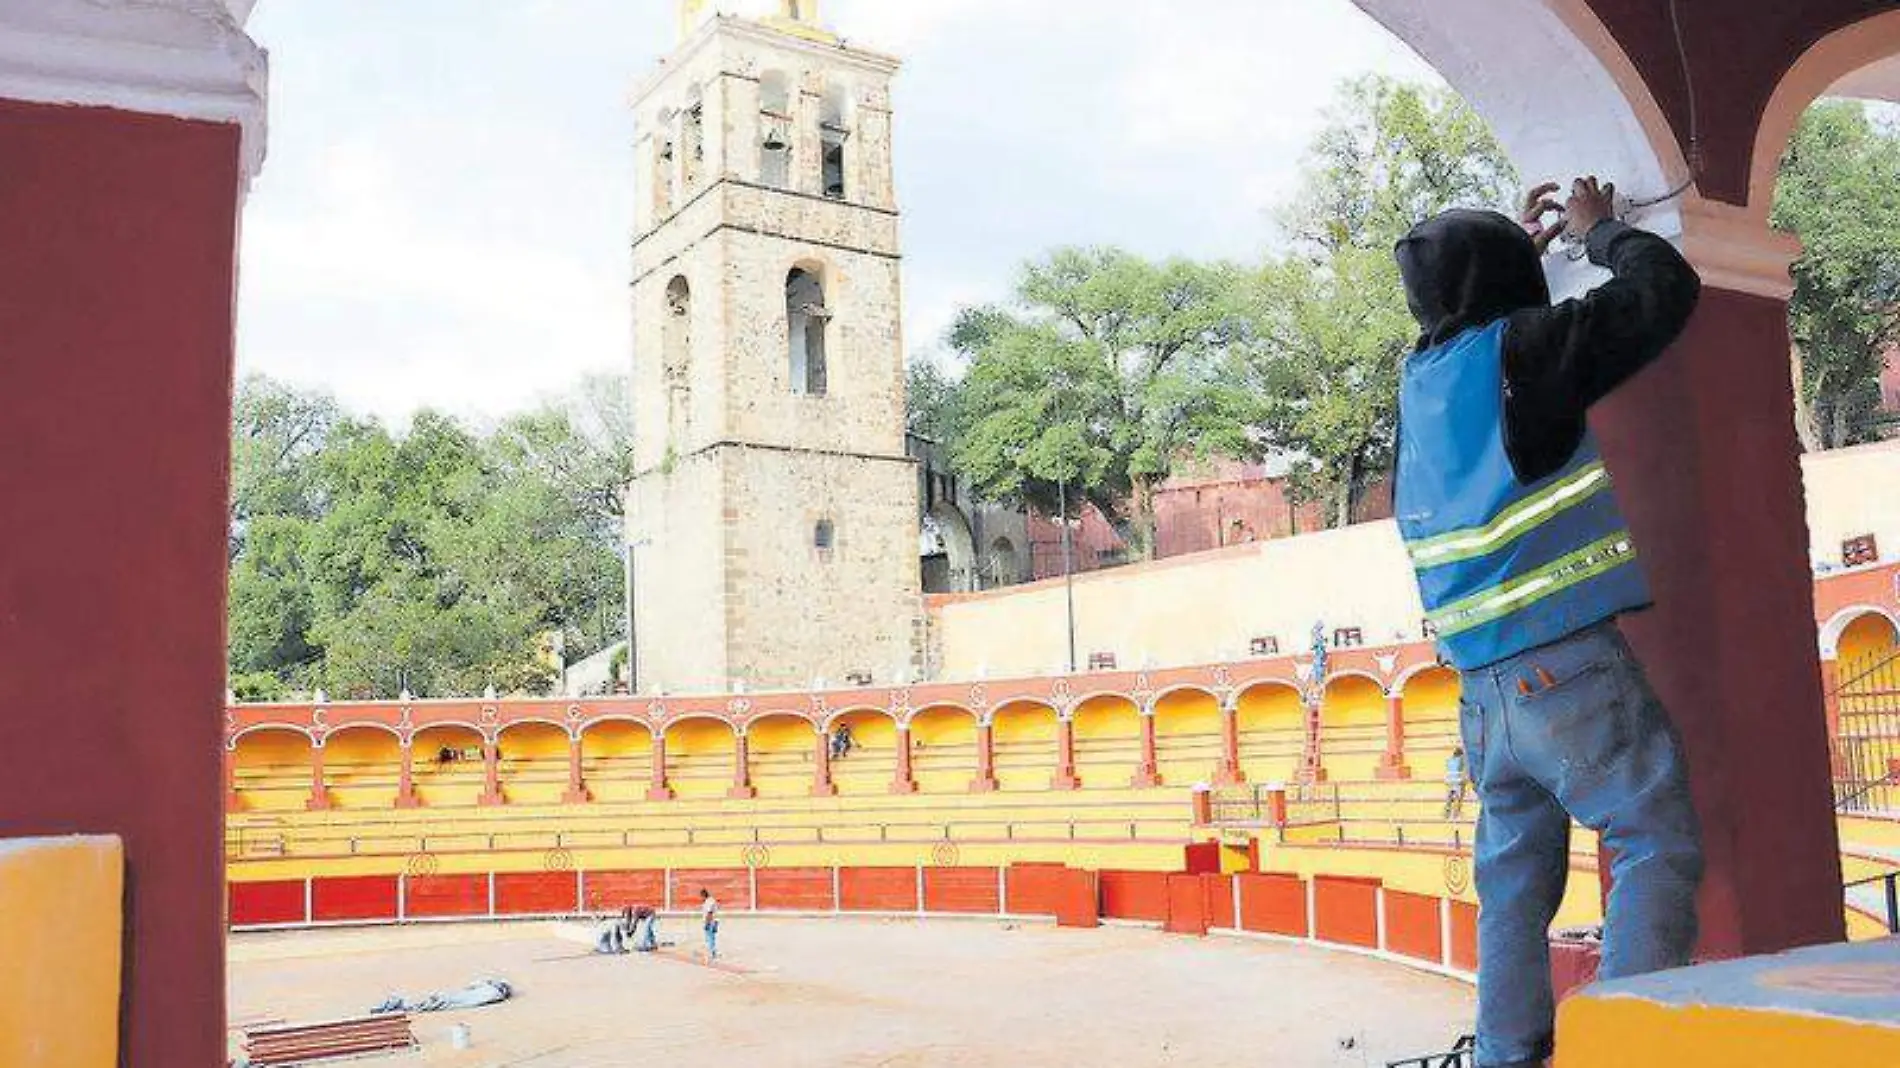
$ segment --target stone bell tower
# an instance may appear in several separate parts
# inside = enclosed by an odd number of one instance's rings
[[[641,690],[717,690],[738,681],[754,689],[908,679],[919,669],[922,627],[915,470],[904,449],[904,382],[897,214],[892,180],[889,87],[896,60],[845,44],[818,25],[815,0],[682,0],[680,45],[637,93],[636,232],[633,244],[635,469],[629,496],[637,682]]]

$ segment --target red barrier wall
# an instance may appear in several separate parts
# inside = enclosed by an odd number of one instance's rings
[[[495,910],[498,915],[566,914],[576,911],[578,890],[576,873],[570,872],[505,873],[495,875]]]
[[[917,891],[917,869],[910,867],[845,867],[840,869],[839,878],[840,908],[847,911],[915,911],[919,906]]]
[[[488,911],[488,877],[484,875],[440,875],[409,877],[404,886],[406,916],[413,917],[484,916]]]
[[[1171,933],[1201,936],[1206,934],[1209,926],[1208,917],[1207,887],[1202,876],[1197,874],[1172,874],[1166,876],[1167,906],[1164,928]]]
[[[229,902],[229,924],[236,925],[300,924],[306,921],[305,883],[300,880],[229,884],[228,888]]]
[[[1241,929],[1304,938],[1308,931],[1307,900],[1305,884],[1298,876],[1274,873],[1237,875],[1241,886]]]
[[[1098,873],[1086,870],[1064,868],[1055,875],[1054,912],[1057,926],[1091,928],[1099,926],[1100,918],[1099,908],[1100,896]]]
[[[1170,909],[1170,877],[1167,873],[1106,870],[1099,873],[1101,915],[1106,918],[1158,922],[1167,921]]]
[[[1449,956],[1452,967],[1466,971],[1475,972],[1477,968],[1477,906],[1463,901],[1451,901],[1450,925],[1451,943]]]
[[[328,877],[312,879],[312,921],[355,921],[394,920],[398,918],[398,876],[380,876]]]
[[[1439,899],[1405,892],[1385,890],[1386,949],[1393,953],[1432,963],[1443,962],[1443,950]]]
[[[763,867],[756,872],[758,908],[762,910],[812,911],[831,911],[835,906],[832,870],[828,868],[772,869]]]
[[[1315,937],[1320,940],[1369,948],[1378,948],[1377,899],[1380,884],[1378,879],[1336,876],[1315,876],[1314,883]]]
[[[672,909],[683,911],[699,908],[701,888],[711,891],[724,910],[748,910],[752,908],[750,875],[748,869],[677,869],[672,872]]]
[[[1051,863],[1017,863],[1009,866],[1006,873],[1007,912],[1018,915],[1055,915],[1058,884],[1064,865]]]
[[[1000,910],[998,873],[996,868],[925,868],[924,873],[924,907],[926,911],[944,913],[994,914]]]
[[[590,912],[610,912],[633,906],[647,905],[658,909],[664,902],[665,890],[664,873],[660,871],[590,871],[584,876],[586,909]]]
[[[1193,874],[1217,874],[1221,871],[1220,842],[1200,842],[1188,844],[1184,849],[1184,864],[1183,871]]]
[[[1206,886],[1209,926],[1219,928],[1232,929],[1237,926],[1234,906],[1233,877],[1228,875],[1210,874],[1201,876]]]

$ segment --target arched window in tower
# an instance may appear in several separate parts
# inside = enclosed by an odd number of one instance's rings
[[[821,176],[821,190],[826,197],[841,200],[847,199],[849,192],[848,185],[847,144],[850,136],[852,115],[851,96],[848,86],[836,83],[826,86],[821,114],[820,138],[822,155]]]
[[[684,432],[690,420],[690,380],[689,375],[692,343],[691,290],[685,276],[676,276],[669,284],[665,292],[661,332],[662,372],[668,400],[668,443],[673,445]]]
[[[675,196],[674,183],[678,168],[677,151],[674,133],[678,115],[669,108],[658,113],[652,137],[653,147],[653,164],[650,179],[655,222],[663,220],[672,213]]]
[[[682,189],[689,194],[696,186],[703,171],[705,153],[704,132],[704,104],[700,87],[694,86],[689,90],[687,104],[683,114],[681,138],[681,151]]]
[[[760,102],[760,179],[763,184],[776,188],[788,188],[791,183],[791,144],[792,122],[789,80],[784,72],[770,71],[762,75],[759,82]]]
[[[827,366],[826,335],[830,312],[825,305],[823,285],[819,276],[802,268],[794,268],[786,278],[786,300],[790,380],[793,393],[824,395],[827,390]]]

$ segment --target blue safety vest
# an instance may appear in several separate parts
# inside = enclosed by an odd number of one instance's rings
[[[1529,485],[1518,482],[1504,448],[1502,340],[1505,323],[1500,320],[1408,357],[1402,370],[1395,510],[1400,531],[1417,577],[1424,607],[1444,658],[1458,669],[1477,668],[1562,638],[1596,622],[1651,603],[1648,588],[1594,438],[1587,432],[1572,458],[1555,473]]]

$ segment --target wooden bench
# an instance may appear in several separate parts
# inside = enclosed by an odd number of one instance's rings
[[[291,1066],[316,1064],[335,1059],[418,1049],[407,1013],[390,1013],[303,1024],[284,1024],[247,1028],[244,1033],[245,1056],[249,1064],[257,1066]]]

